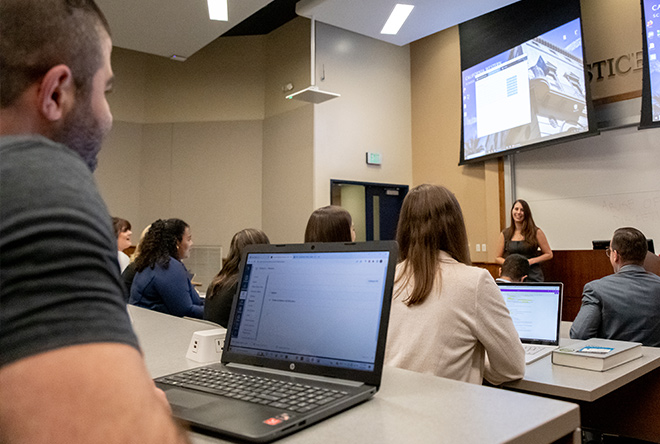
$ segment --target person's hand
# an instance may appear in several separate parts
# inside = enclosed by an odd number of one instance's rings
[[[172,413],[171,407],[163,390],[155,386],[154,387],[156,394],[156,395],[159,400],[165,407],[170,414]]]

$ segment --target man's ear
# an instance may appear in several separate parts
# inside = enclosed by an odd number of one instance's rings
[[[501,278],[502,274],[502,269],[503,268],[499,267],[499,275]]]
[[[523,277],[522,275],[520,282],[525,282],[526,278],[527,280],[528,275],[524,275]]]
[[[44,118],[52,122],[58,121],[72,108],[75,97],[75,86],[70,68],[65,65],[56,65],[49,70],[41,80],[38,96],[39,109]]]

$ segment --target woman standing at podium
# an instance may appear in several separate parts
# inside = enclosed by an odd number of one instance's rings
[[[397,230],[397,239],[400,250],[400,260],[396,272],[385,358],[385,364],[420,372],[481,385],[483,378],[494,384],[521,378],[524,374],[525,364],[523,348],[499,288],[487,270],[471,266],[467,235],[461,208],[453,193],[441,186],[420,185],[409,192],[402,205]]]
[[[542,230],[535,225],[530,208],[527,202],[521,199],[515,201],[511,211],[511,221],[509,227],[502,231],[500,235],[496,252],[496,262],[501,265],[509,254],[519,254],[524,256],[528,259],[530,266],[530,270],[526,282],[543,282],[544,278],[540,263],[552,259],[553,254],[546,237]]]

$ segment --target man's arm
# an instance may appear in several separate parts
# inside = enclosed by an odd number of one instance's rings
[[[587,283],[583,290],[582,304],[580,310],[573,323],[570,330],[570,337],[573,339],[588,339],[597,336],[601,323],[602,316],[601,311],[601,305],[600,301],[595,294],[592,283]]]
[[[22,359],[0,368],[0,443],[27,443],[69,444],[82,443],[124,444],[129,443],[144,444],[187,443],[186,434],[172,419],[169,407],[162,392],[157,391],[144,365],[142,357],[136,349],[128,345],[113,343],[92,343],[61,348]]]

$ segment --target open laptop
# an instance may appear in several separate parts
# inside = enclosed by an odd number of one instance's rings
[[[525,349],[526,365],[534,362],[550,354],[559,344],[559,338],[561,318],[563,287],[563,283],[545,282],[531,282],[515,283],[497,282],[511,315],[513,322]]]
[[[222,355],[221,362],[156,379],[157,386],[164,390],[176,416],[195,428],[255,442],[266,442],[294,432],[368,399],[378,391],[381,379],[394,275],[398,254],[396,241],[275,245],[253,245],[246,247],[242,258],[238,289],[234,299]]]

